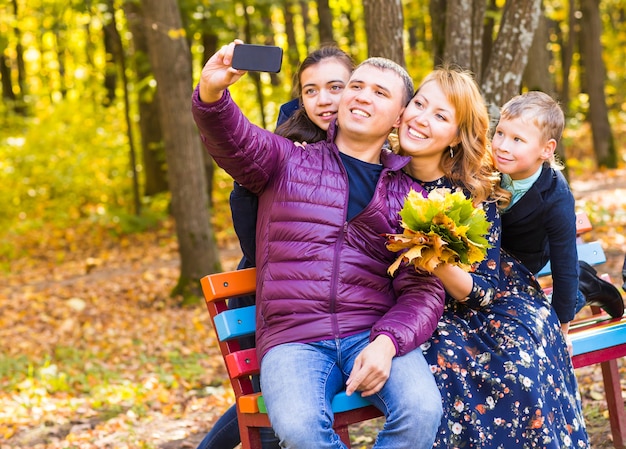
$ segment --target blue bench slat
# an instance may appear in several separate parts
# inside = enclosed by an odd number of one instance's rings
[[[570,334],[570,338],[573,346],[573,355],[578,355],[626,343],[626,321],[622,321],[602,328],[594,328]]]
[[[359,408],[371,405],[366,399],[362,398],[359,392],[354,393],[349,397],[344,390],[335,396],[331,404],[333,412],[336,413]]]
[[[338,413],[365,407],[372,404],[365,399],[364,399],[358,391],[349,396],[348,397],[344,390],[335,396],[332,401],[331,406],[334,413]],[[259,411],[263,413],[267,413],[267,411],[263,397],[261,394],[257,400]]]
[[[582,260],[593,266],[594,265],[598,265],[606,262],[606,257],[600,242],[596,240],[595,242],[583,243],[577,245],[578,256],[579,260]],[[549,261],[539,272],[536,276],[545,276],[551,274],[551,266]]]
[[[230,309],[216,315],[214,321],[217,335],[220,341],[226,341],[237,338],[254,334],[256,325],[255,318],[256,306],[242,307],[244,308]]]

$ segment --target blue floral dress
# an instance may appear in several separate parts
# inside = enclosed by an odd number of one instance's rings
[[[519,262],[500,248],[500,217],[495,203],[484,203],[487,217],[492,224],[488,241],[494,246],[489,250],[486,259],[472,271],[474,284],[471,294],[463,302],[447,297],[444,313],[432,338],[421,347],[440,388],[444,405],[444,413],[434,448],[500,448],[507,449],[530,448],[588,448],[589,444],[582,413],[580,395],[572,364],[560,328],[560,323],[534,276]],[[452,187],[446,178],[422,184],[429,191],[438,187]]]

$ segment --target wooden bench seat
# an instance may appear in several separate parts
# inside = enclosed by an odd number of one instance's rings
[[[626,336],[626,319],[623,318],[619,319],[602,320],[587,326],[579,330],[575,328],[570,332],[570,337],[573,344],[573,358],[575,361],[577,356],[597,351],[606,351],[609,357],[615,358],[626,355],[626,344],[624,343]]]
[[[573,350],[572,362],[575,369],[600,363],[614,447],[618,449],[624,449],[626,436],[626,410],[623,399],[617,360],[626,356],[626,314],[620,318],[613,318],[601,309],[597,307],[591,307],[591,316],[584,318],[576,318],[570,325],[569,336],[572,342]],[[591,265],[599,265],[606,262],[606,258],[600,242],[582,242],[580,235],[592,229],[586,214],[579,213],[577,217],[577,231],[579,238],[577,246],[579,260],[583,260]],[[539,276],[548,277],[551,273],[550,263],[540,271]],[[612,282],[607,275],[602,275],[602,279]],[[549,295],[552,288],[546,287],[544,291]]]
[[[207,308],[216,332],[219,344],[235,396],[242,445],[242,449],[261,449],[259,427],[271,427],[262,394],[254,391],[252,376],[259,374],[259,363],[255,348],[241,349],[239,338],[254,335],[255,329],[255,305],[236,309],[228,309],[228,299],[254,293],[256,286],[256,268],[247,269],[214,274],[203,277],[201,282]],[[380,411],[357,393],[348,396],[343,392],[339,392],[332,401],[332,409],[335,415],[334,428],[346,446],[351,448],[348,425],[382,416]]]

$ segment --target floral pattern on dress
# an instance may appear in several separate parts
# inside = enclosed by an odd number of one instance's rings
[[[472,269],[474,285],[470,295],[461,302],[447,297],[444,313],[431,339],[421,347],[441,390],[444,412],[434,448],[491,448],[495,449],[540,448],[589,448],[589,443],[582,413],[581,400],[574,371],[557,317],[536,279],[523,265],[500,248],[500,217],[495,203],[484,203],[491,226],[489,240],[492,245],[485,260]],[[441,179],[431,183],[422,183],[427,190],[451,186],[447,180]]]

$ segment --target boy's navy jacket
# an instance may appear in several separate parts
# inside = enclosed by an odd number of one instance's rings
[[[553,284],[552,304],[561,322],[569,322],[574,318],[578,288],[578,273],[579,269],[576,245],[576,230],[575,201],[566,179],[561,172],[544,163],[540,176],[526,193],[508,210],[502,214],[502,248],[517,258],[530,270],[536,274],[551,260]]]

